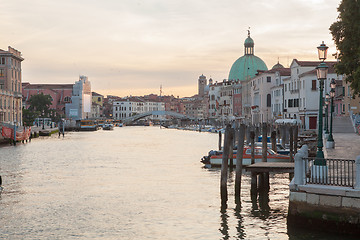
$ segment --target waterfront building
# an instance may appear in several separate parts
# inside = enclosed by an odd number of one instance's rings
[[[208,118],[206,110],[208,105],[207,101],[203,101],[206,99],[200,98],[196,95],[190,98],[183,98],[183,100],[185,115],[189,117],[189,118],[193,118],[199,120],[203,120]]]
[[[243,85],[240,81],[236,81],[233,85],[233,94],[232,98],[233,110],[233,115],[235,118],[236,119],[244,119],[244,118],[242,114],[242,85]]]
[[[218,113],[220,112],[219,106],[220,100],[220,92],[222,84],[222,82],[218,83],[219,82],[214,82],[216,83],[211,84],[209,90],[209,120],[213,122],[219,120],[219,116],[222,116]]]
[[[113,102],[113,110],[112,108],[113,115],[113,119],[118,120],[122,120],[124,119],[135,115],[153,111],[165,111],[165,103],[158,100],[146,101],[146,100],[139,97],[128,97],[130,98],[119,99]],[[159,115],[151,115],[151,116],[144,118],[154,121],[163,121],[165,118],[165,116]]]
[[[70,103],[66,103],[65,106],[66,117],[75,120],[79,120],[84,119],[91,118],[92,99],[91,84],[87,76],[80,76],[79,79],[73,86],[71,101]]]
[[[283,80],[290,77],[290,68],[284,68],[281,64],[277,63],[272,69],[275,70],[275,81],[274,85],[271,89],[271,98],[272,96],[271,108],[272,116],[273,120],[284,118],[284,87]]]
[[[51,104],[49,108],[56,111],[56,114],[60,116],[65,116],[65,103],[71,103],[72,91],[74,84],[32,84],[27,82],[22,84],[22,93],[23,107],[27,109],[29,106],[28,102],[31,97],[42,93],[45,95],[50,95],[52,100]]]
[[[219,111],[220,120],[223,122],[229,122],[233,120],[235,120],[233,113],[233,84],[237,81],[228,81],[224,80],[220,88],[220,92]]]
[[[317,120],[319,108],[319,81],[317,77],[315,68],[319,65],[319,61],[299,61],[295,58],[290,66],[291,72],[291,77],[284,80],[284,117],[287,118],[296,119],[300,120],[305,129],[317,129]],[[329,68],[327,78],[324,82],[324,95],[330,92],[330,82],[332,78],[342,81],[342,76],[338,76],[335,72],[334,67],[335,61],[325,62]]]
[[[21,62],[25,59],[22,56],[21,52],[9,46],[7,51],[0,49],[0,123],[3,122],[22,125],[22,73]]]
[[[104,96],[95,92],[92,92],[92,116],[98,118],[104,117],[103,116],[103,110],[104,100]]]
[[[290,69],[282,67],[282,65],[278,63],[271,70],[265,71],[259,71],[259,73],[244,84],[249,85],[247,89],[250,89],[251,111],[251,115],[252,123],[270,122],[278,118],[279,114],[281,115],[283,110],[279,110],[283,104],[283,100],[281,98],[282,93],[281,88],[283,79],[290,76]],[[274,89],[272,88],[277,87]]]

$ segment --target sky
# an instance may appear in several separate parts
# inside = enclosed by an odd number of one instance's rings
[[[9,45],[20,51],[25,59],[22,63],[22,81],[33,83],[73,83],[79,79],[79,75],[86,75],[91,82],[92,90],[103,95],[116,95],[121,97],[133,95],[159,94],[162,85],[162,95],[191,96],[197,93],[197,81],[201,73],[217,82],[227,78],[231,67],[235,60],[244,55],[244,44],[249,26],[255,45],[255,55],[263,59],[269,69],[279,61],[287,68],[293,59],[304,60],[317,60],[317,48],[323,40],[329,47],[328,60],[336,60],[330,55],[337,51],[329,31],[330,25],[336,21],[338,14],[337,10],[340,0],[182,0],[33,0],[0,0],[0,49],[7,50]]]

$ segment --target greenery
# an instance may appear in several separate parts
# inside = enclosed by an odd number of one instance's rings
[[[34,121],[35,121],[35,120],[40,114],[40,112],[36,111],[34,111],[27,109],[24,108],[22,111],[23,121],[24,125],[28,126],[32,126]]]
[[[339,52],[338,58],[339,62],[335,66],[336,72],[339,74],[346,74],[346,81],[349,82],[351,87],[354,91],[354,95],[360,95],[360,26],[360,0],[342,0],[338,8],[339,15],[337,22],[335,22],[330,26],[330,30],[336,45]]]
[[[40,117],[44,117],[55,116],[55,111],[51,109],[50,108],[50,107],[52,103],[52,97],[49,95],[45,95],[42,93],[39,94],[31,96],[29,100],[28,101],[29,105],[30,105],[28,109],[23,108],[23,120],[24,124],[28,126],[32,126],[36,118]]]
[[[45,95],[42,93],[39,94],[31,96],[29,100],[28,101],[30,105],[28,109],[32,111],[36,111],[40,112],[41,116],[48,116],[51,111],[50,112],[50,107],[52,103],[52,97],[49,95]]]

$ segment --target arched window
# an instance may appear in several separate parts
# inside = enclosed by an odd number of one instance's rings
[[[267,107],[271,107],[271,94],[267,94]]]
[[[68,96],[67,95],[64,99],[64,102],[67,103],[71,102],[71,98]]]

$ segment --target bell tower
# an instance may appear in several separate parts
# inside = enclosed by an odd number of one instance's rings
[[[198,96],[200,97],[204,97],[204,91],[206,84],[207,86],[207,80],[205,75],[204,77],[203,73],[200,77],[199,75],[198,84]]]

